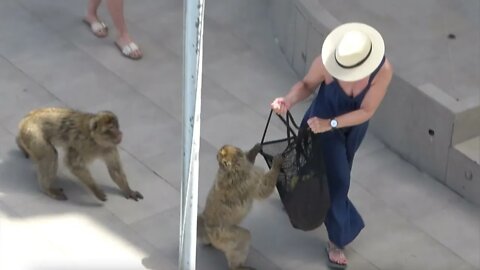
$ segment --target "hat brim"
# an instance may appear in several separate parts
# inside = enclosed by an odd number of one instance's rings
[[[347,23],[339,26],[330,32],[326,38],[322,46],[322,51],[321,55],[324,66],[331,76],[343,81],[356,81],[364,78],[370,75],[378,66],[382,61],[385,51],[385,46],[384,41],[380,33],[372,27],[366,24],[353,22],[354,23]],[[353,68],[344,68],[339,65],[335,59],[335,49],[345,33],[353,30],[360,31],[366,34],[370,39],[372,43],[372,50],[369,56],[360,66]]]

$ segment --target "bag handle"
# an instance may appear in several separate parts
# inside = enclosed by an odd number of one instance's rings
[[[264,142],[264,141],[266,134],[271,118],[273,111],[273,109],[272,109],[269,114],[265,128],[262,136],[261,143],[262,145]]]
[[[291,136],[296,137],[296,134],[292,126],[298,130],[299,128],[295,121],[294,121],[293,117],[290,112],[291,111],[287,111],[286,118],[286,119],[282,116],[278,114],[277,115],[287,128],[287,137],[289,142]],[[263,134],[261,141],[261,144],[263,144],[265,139],[266,134],[271,118],[273,111],[271,108],[268,118]]]

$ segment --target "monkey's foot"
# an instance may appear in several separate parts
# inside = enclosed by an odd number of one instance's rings
[[[100,200],[102,201],[106,201],[107,200],[106,195],[103,191],[99,189],[94,189],[96,190],[93,190],[94,195]]]
[[[54,199],[58,200],[63,201],[67,200],[67,198],[63,191],[63,189],[59,188],[49,188],[47,192],[47,195]]]
[[[140,200],[138,199],[143,199],[143,195],[140,192],[131,190],[125,194],[125,197],[128,199],[132,199],[136,201]]]

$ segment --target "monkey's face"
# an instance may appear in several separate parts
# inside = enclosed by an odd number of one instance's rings
[[[119,128],[118,118],[111,112],[101,112],[96,115],[91,121],[91,132],[92,136],[97,143],[103,146],[109,147],[117,145],[121,143],[122,139],[122,133]]]
[[[219,164],[219,166],[225,169],[230,170],[238,168],[241,164],[240,161],[244,154],[243,151],[239,148],[234,146],[228,145],[224,145],[226,146],[221,147],[218,152],[217,155],[217,160]]]

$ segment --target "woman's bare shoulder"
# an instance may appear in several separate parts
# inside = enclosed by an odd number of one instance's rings
[[[379,70],[377,74],[373,80],[372,83],[373,84],[380,81],[389,83],[393,75],[393,68],[389,60],[387,59],[385,59],[385,61],[381,68]]]

